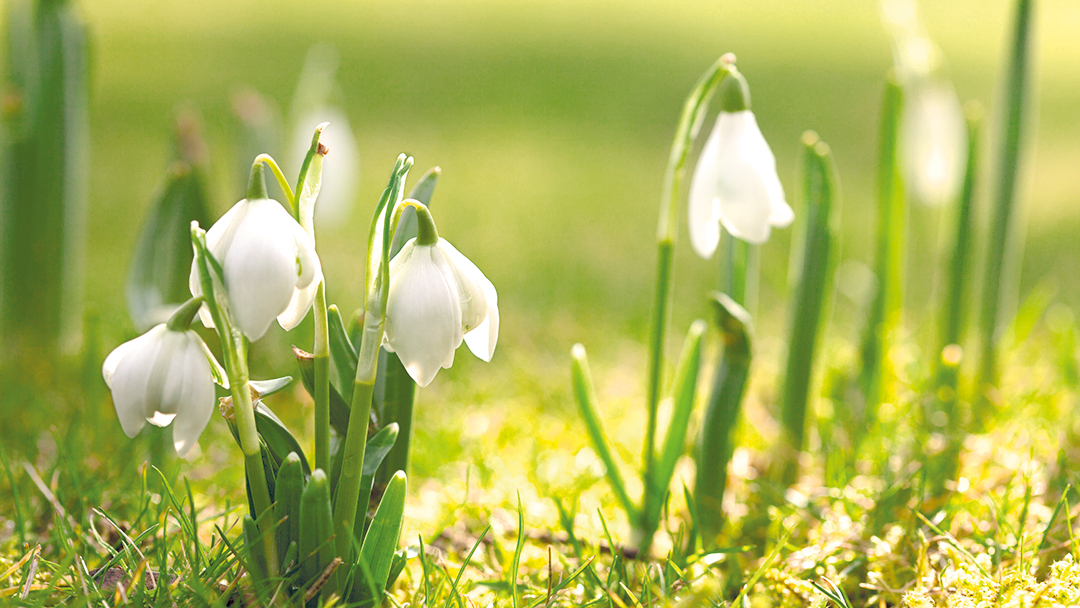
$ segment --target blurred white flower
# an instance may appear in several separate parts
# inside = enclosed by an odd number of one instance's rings
[[[967,158],[967,131],[963,110],[954,90],[946,83],[923,80],[906,88],[901,120],[900,146],[904,176],[915,199],[928,205],[939,205],[953,200],[959,195]]]
[[[331,126],[323,131],[320,140],[329,150],[323,161],[323,175],[315,208],[315,221],[320,229],[342,224],[348,217],[356,197],[360,179],[360,161],[356,141],[348,118],[342,110],[332,107],[321,107],[306,112],[294,122],[294,131],[290,149],[294,165],[298,171],[311,145],[313,128],[318,124],[329,122]]]
[[[193,331],[173,331],[161,323],[139,337],[120,345],[109,354],[103,365],[103,377],[111,391],[117,415],[127,437],[135,437],[147,422],[162,427],[174,422],[173,437],[175,450],[182,457],[186,456],[207,424],[215,406],[214,381],[211,365],[217,366],[200,337]]]
[[[783,189],[777,174],[775,159],[757,124],[752,112],[748,109],[734,112],[721,111],[698,160],[691,182],[689,193],[689,230],[691,243],[696,253],[706,259],[712,257],[720,238],[720,223],[732,235],[750,243],[760,244],[768,240],[772,226],[784,228],[794,220],[794,213],[785,200]]]
[[[275,318],[285,330],[290,330],[303,320],[311,306],[315,291],[308,288],[322,280],[321,266],[312,238],[278,202],[271,199],[244,199],[237,203],[206,232],[207,249],[221,265],[231,313],[235,323],[248,339],[255,341],[263,336]],[[192,266],[189,283],[193,296],[201,296],[202,292],[196,260]],[[200,310],[200,317],[207,328],[214,325],[206,306]]]
[[[391,262],[384,345],[390,352],[396,352],[411,377],[421,386],[427,386],[441,368],[449,368],[453,363],[455,351],[464,340],[472,352],[483,361],[490,361],[498,339],[499,322],[496,289],[476,266],[444,239],[440,238],[434,245],[418,245],[415,238],[407,242]]]

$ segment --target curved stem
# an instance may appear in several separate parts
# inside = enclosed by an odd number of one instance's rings
[[[297,211],[296,206],[295,194],[291,186],[276,162],[269,154],[263,153],[257,156],[254,162],[261,163],[270,168],[278,182],[286,197],[293,215],[295,216]]]
[[[669,315],[675,240],[677,235],[679,193],[692,143],[699,131],[707,110],[708,101],[716,87],[732,69],[733,57],[724,54],[701,76],[685,102],[670,152],[661,204],[658,231],[657,281],[649,344],[647,408],[648,414],[644,452],[644,488],[647,493],[652,486],[657,416],[661,387],[661,376],[663,364],[663,349]]]

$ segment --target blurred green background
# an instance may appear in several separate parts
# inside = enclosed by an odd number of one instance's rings
[[[796,155],[801,131],[814,128],[834,149],[843,188],[843,259],[868,262],[876,226],[873,190],[879,97],[892,53],[874,1],[647,2],[536,0],[265,2],[79,0],[91,30],[92,190],[87,302],[101,314],[105,348],[133,336],[122,293],[139,227],[168,162],[176,107],[189,102],[201,111],[210,148],[215,217],[243,195],[236,171],[240,129],[231,109],[232,96],[243,86],[255,87],[286,116],[307,49],[319,41],[332,45],[341,57],[338,79],[358,142],[362,167],[361,191],[351,220],[317,235],[331,300],[349,312],[359,304],[367,218],[400,151],[415,155],[417,173],[436,164],[444,169],[432,206],[441,232],[484,271],[499,289],[503,334],[492,366],[511,366],[524,375],[568,368],[568,347],[577,340],[616,358],[630,340],[643,344],[654,281],[656,216],[667,155],[682,101],[699,74],[723,52],[734,51],[751,86],[757,119],[778,158],[779,173],[797,214]],[[1071,0],[1051,0],[1036,4],[1039,120],[1022,197],[1029,216],[1021,292],[1047,280],[1066,303],[1080,304],[1080,212],[1080,5]],[[939,44],[961,100],[977,98],[993,111],[1013,10],[1010,2],[988,0],[921,3],[928,35]],[[949,212],[913,209],[908,300],[909,320],[921,324],[933,301],[941,227],[952,223]],[[683,218],[677,259],[673,343],[693,317],[706,313],[702,296],[716,285],[717,264],[696,259],[689,251]],[[782,336],[790,230],[781,230],[764,248],[759,334]],[[256,370],[292,371],[283,342],[310,345],[310,333],[287,336],[278,328],[256,352]],[[840,296],[834,321],[841,336],[855,336],[857,308]],[[468,362],[443,374],[496,373]]]

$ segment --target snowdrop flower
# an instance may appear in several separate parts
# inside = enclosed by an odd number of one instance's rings
[[[174,423],[173,434],[175,451],[182,457],[187,455],[210,419],[215,404],[214,377],[211,366],[218,367],[202,340],[194,331],[170,329],[166,324],[160,324],[141,336],[119,346],[110,353],[103,364],[103,377],[111,391],[117,415],[127,437],[135,437],[147,422],[162,427]]]
[[[720,240],[720,224],[732,235],[750,243],[760,244],[768,240],[772,227],[786,227],[794,220],[794,213],[786,202],[782,186],[777,175],[775,158],[763,136],[749,107],[749,91],[745,80],[734,68],[720,85],[721,110],[714,127],[705,144],[692,177],[689,193],[689,228],[691,243],[696,253],[706,259],[711,258]]]
[[[445,240],[437,236],[428,214],[419,212],[420,236],[407,242],[390,263],[390,281],[386,315],[384,345],[390,352],[396,352],[410,375],[419,386],[426,386],[433,380],[440,368],[449,368],[453,363],[455,351],[464,340],[473,354],[488,363],[491,359],[498,339],[499,322],[496,290],[493,285],[475,265]]]
[[[264,335],[275,318],[285,330],[290,330],[303,320],[311,306],[316,291],[308,288],[322,280],[320,261],[315,251],[313,239],[277,201],[266,198],[250,198],[239,201],[206,232],[207,249],[221,265],[233,320],[248,339],[255,341]],[[189,284],[193,296],[203,295],[196,260],[192,266]],[[214,327],[208,309],[204,305],[199,314],[205,326]]]

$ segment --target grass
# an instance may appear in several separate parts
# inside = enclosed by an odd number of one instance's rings
[[[363,164],[362,209],[374,201],[394,157],[403,149],[444,170],[433,209],[443,231],[499,286],[504,331],[494,364],[482,366],[465,354],[419,397],[404,542],[413,553],[391,600],[403,606],[705,606],[720,599],[745,606],[992,605],[1080,602],[1080,549],[1074,538],[1078,451],[1076,331],[1076,216],[1069,211],[1078,190],[1075,109],[1080,103],[1074,7],[1048,1],[1039,16],[1043,78],[1022,293],[1029,294],[1002,362],[1004,409],[966,441],[960,473],[936,496],[917,459],[940,441],[920,428],[931,384],[932,354],[919,349],[934,273],[910,273],[907,334],[894,349],[901,389],[856,461],[840,464],[827,456],[844,416],[842,400],[827,398],[818,407],[802,477],[782,494],[765,477],[779,432],[776,407],[784,307],[766,303],[756,321],[758,346],[727,497],[726,549],[706,555],[684,547],[689,511],[676,481],[652,555],[632,558],[630,532],[577,419],[569,384],[569,345],[580,340],[590,346],[605,423],[625,463],[642,443],[643,368],[653,263],[651,243],[667,148],[681,100],[694,79],[721,51],[734,50],[753,88],[755,108],[792,199],[799,133],[814,127],[833,148],[844,189],[842,278],[871,257],[873,133],[888,47],[871,4],[832,12],[809,2],[717,9],[705,3],[627,8],[618,3],[524,2],[511,10],[499,3],[328,3],[317,6],[198,2],[156,7],[98,1],[82,3],[94,34],[93,165],[88,297],[99,320],[88,336],[84,358],[54,362],[51,369],[5,370],[0,378],[0,605],[199,604],[216,605],[275,592],[252,587],[244,577],[240,459],[220,422],[211,423],[192,462],[162,462],[163,476],[143,464],[149,438],[123,439],[98,374],[108,348],[131,336],[121,290],[141,216],[164,172],[172,110],[184,99],[201,107],[210,143],[218,213],[242,193],[233,171],[236,128],[227,110],[232,87],[252,84],[285,110],[306,49],[318,39],[333,43],[342,55],[340,87],[359,137]],[[989,107],[1008,16],[1005,2],[955,2],[926,15],[931,34],[943,47],[962,98],[979,97]],[[344,226],[319,232],[332,303],[347,311],[359,305],[362,212]],[[699,314],[716,271],[680,249],[676,264],[675,329]],[[824,355],[833,379],[855,366],[856,304],[840,296]],[[258,377],[294,373],[285,343],[310,344],[310,326],[287,336],[278,330],[253,350],[252,368]],[[788,234],[779,230],[764,252],[762,303],[785,301]],[[310,441],[310,402],[299,388],[270,403],[287,423]],[[914,237],[908,265],[920,269],[934,259],[938,236],[931,231]],[[130,582],[106,589],[97,569],[120,568]],[[150,571],[178,579],[151,590],[137,582]],[[676,478],[690,481],[693,463],[683,455]]]

